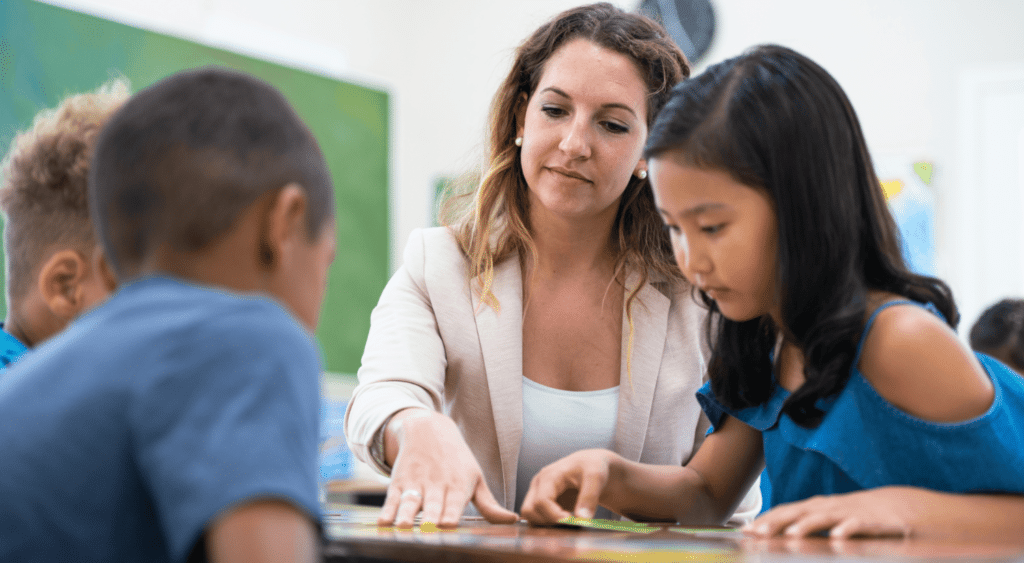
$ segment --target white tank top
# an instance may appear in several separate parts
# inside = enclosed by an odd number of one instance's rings
[[[613,449],[619,396],[619,386],[595,391],[570,391],[551,388],[533,381],[523,376],[523,430],[518,464],[515,511],[519,511],[533,477],[541,468],[575,451],[597,448]],[[611,518],[610,511],[600,508],[595,517]]]

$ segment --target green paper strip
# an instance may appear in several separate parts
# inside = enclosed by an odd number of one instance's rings
[[[740,530],[732,528],[702,528],[680,527],[667,528],[669,531],[688,534],[721,534],[725,535],[742,534]]]
[[[614,520],[600,519],[592,519],[573,517],[567,517],[558,521],[558,524],[593,529],[597,529],[635,533],[651,533],[661,529],[645,523],[626,522]]]

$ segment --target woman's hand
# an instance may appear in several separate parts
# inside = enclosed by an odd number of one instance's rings
[[[743,528],[745,532],[762,537],[781,535],[789,537],[801,537],[823,532],[834,538],[848,538],[852,536],[890,536],[907,537],[914,533],[918,508],[934,503],[934,492],[912,487],[883,487],[850,493],[814,497],[801,501],[784,504],[772,509]]]
[[[500,505],[490,492],[480,466],[454,422],[447,416],[424,409],[409,409],[394,416],[386,432],[386,451],[397,452],[392,464],[391,482],[377,524],[384,526],[411,527],[417,514],[423,509],[422,522],[431,522],[440,527],[456,527],[468,502],[473,501],[482,516],[492,523],[512,523],[518,520],[518,516]]]
[[[521,507],[522,516],[534,524],[553,524],[564,518],[574,516],[582,518],[592,518],[609,481],[612,467],[619,455],[606,450],[582,450],[569,455],[541,469],[533,478],[528,492]]]

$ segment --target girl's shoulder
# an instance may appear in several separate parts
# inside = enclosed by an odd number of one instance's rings
[[[988,410],[994,398],[994,385],[974,354],[942,319],[930,310],[913,303],[892,303],[907,299],[890,294],[876,293],[869,300],[868,314],[874,319],[867,327],[857,368],[878,393],[890,403],[911,415],[934,422],[959,422],[980,416]]]

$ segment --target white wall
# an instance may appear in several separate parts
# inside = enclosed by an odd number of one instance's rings
[[[58,4],[148,28],[381,87],[392,94],[392,265],[397,266],[409,230],[431,222],[430,198],[438,177],[475,167],[491,95],[506,72],[513,47],[539,24],[559,10],[581,3],[577,0],[294,0],[180,0],[156,3],[147,0],[52,0]],[[971,310],[964,310],[967,327],[981,305],[998,299],[964,277],[961,270],[971,249],[953,243],[963,239],[963,218],[952,194],[968,188],[957,181],[965,164],[958,153],[958,86],[964,74],[978,68],[1024,67],[1024,0],[714,0],[718,33],[705,62],[717,62],[759,42],[777,42],[800,50],[832,72],[848,93],[862,121],[871,150],[880,156],[934,161],[933,187],[938,199],[938,269]],[[639,1],[615,1],[629,10]]]
[[[961,335],[965,335],[981,310],[1011,292],[1024,297],[1022,270],[1021,215],[1018,209],[1017,221],[993,222],[992,204],[1020,202],[1018,191],[1024,183],[978,184],[976,179],[984,176],[961,139],[970,132],[983,136],[978,124],[965,122],[965,101],[962,92],[980,69],[1003,74],[1024,71],[1024,0],[858,0],[830,1],[808,0],[713,0],[721,23],[706,61],[715,62],[734,55],[751,45],[764,42],[780,43],[804,52],[831,72],[845,89],[860,118],[871,152],[880,160],[929,160],[935,164],[931,187],[937,200],[937,274],[951,284],[962,311]],[[1017,151],[1018,162],[1005,161],[1006,168],[1020,172],[1024,157]],[[1009,268],[995,265],[993,257],[1019,265]],[[996,251],[982,252],[987,246],[998,247]],[[991,207],[972,205],[986,200]]]

